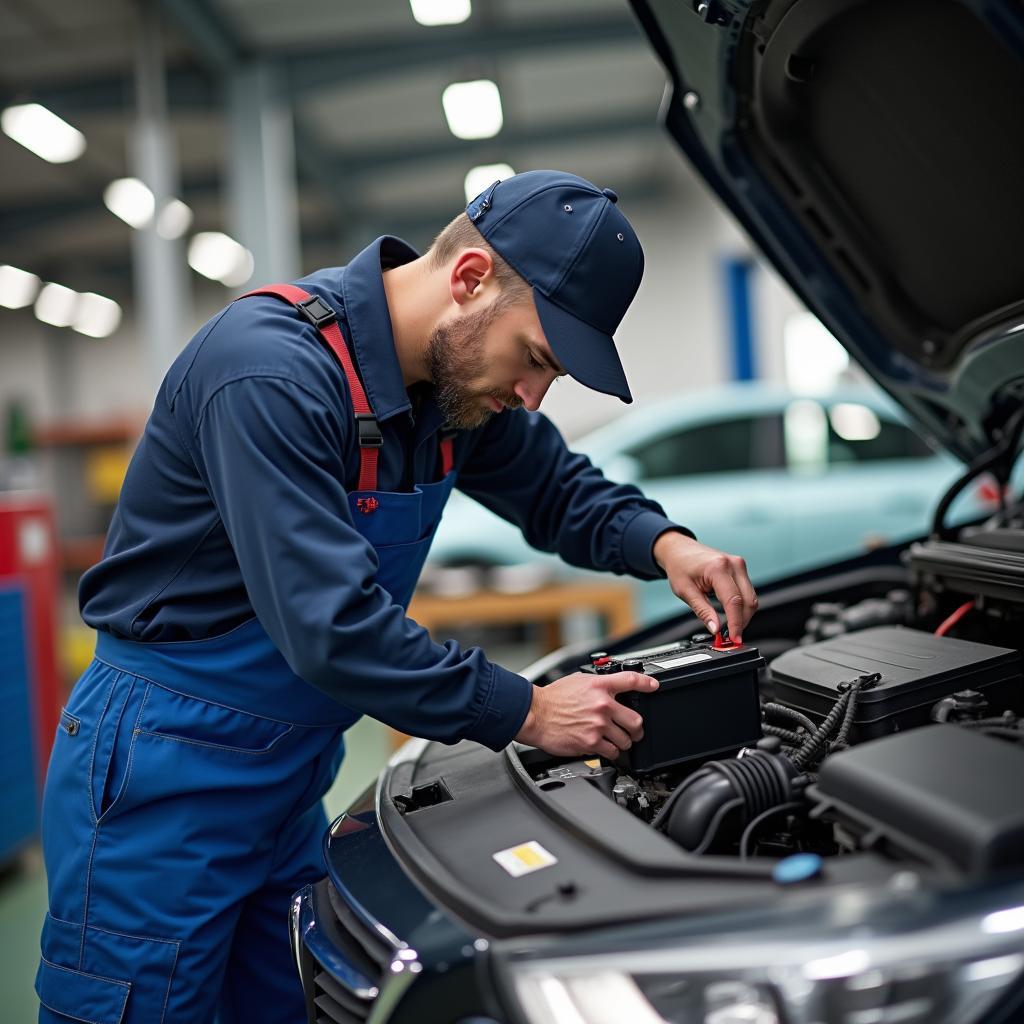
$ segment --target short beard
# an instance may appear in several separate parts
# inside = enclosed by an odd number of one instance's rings
[[[487,368],[483,352],[483,336],[487,329],[504,310],[495,305],[472,315],[437,326],[428,342],[427,353],[428,367],[435,391],[435,400],[448,426],[457,429],[473,429],[483,426],[495,413],[480,402],[483,397],[492,397],[510,409],[522,406],[522,400],[514,394],[500,389],[472,390],[466,386],[466,382],[482,378]]]

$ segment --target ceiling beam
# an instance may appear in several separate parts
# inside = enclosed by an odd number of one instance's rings
[[[160,5],[164,12],[183,32],[192,45],[201,63],[217,78],[247,57],[237,36],[225,18],[205,0],[160,0]]]
[[[331,154],[339,170],[351,178],[371,178],[382,171],[435,160],[461,158],[478,162],[513,161],[514,151],[562,143],[575,144],[602,139],[616,146],[627,139],[652,138],[660,133],[655,111],[635,111],[582,121],[578,119],[525,128],[516,126],[505,127],[497,136],[482,140],[462,140],[452,136],[413,145],[378,147],[371,150],[359,149],[349,154]]]
[[[347,220],[353,205],[347,190],[389,168],[408,168],[430,161],[456,157],[482,161],[498,157],[515,162],[515,152],[555,144],[570,145],[603,139],[614,140],[615,144],[651,141],[661,137],[661,130],[649,113],[644,111],[585,121],[560,122],[531,129],[508,128],[493,139],[467,142],[453,138],[440,142],[403,147],[388,147],[346,155],[330,150],[313,151],[315,142],[300,128],[297,158],[303,180],[314,183],[330,196],[341,212],[341,220]],[[30,205],[0,206],[0,245],[8,245],[27,233],[92,212],[110,215],[102,208],[102,196],[98,193]],[[188,203],[198,203],[217,193],[221,187],[220,174],[200,174],[182,180],[182,198]]]
[[[358,219],[343,225],[344,231],[339,231],[322,224],[308,227],[303,236],[304,245],[310,250],[327,257],[334,264],[346,262],[355,252],[352,246],[364,244],[378,234],[387,232],[424,245],[448,222],[458,209],[453,204],[443,203],[423,207],[411,205],[400,209],[389,206],[360,209]],[[85,269],[82,261],[76,257],[72,259],[65,277],[69,286],[87,285],[94,272],[101,273],[113,290],[115,278],[122,274],[127,280],[132,271],[123,242],[111,238],[110,244],[93,250],[87,274],[77,276]],[[673,187],[664,176],[647,174],[639,177],[615,181],[615,186],[633,208],[634,203],[661,199],[671,193]],[[55,260],[40,258],[14,263],[31,272],[50,273],[43,268],[52,264]]]
[[[292,87],[300,94],[313,89],[386,76],[394,78],[409,70],[471,58],[495,58],[553,50],[568,52],[607,43],[635,43],[639,52],[642,44],[638,29],[630,17],[614,16],[587,20],[556,18],[532,24],[508,26],[484,32],[466,26],[426,30],[396,40],[380,39],[304,48],[302,53],[271,48],[249,51],[236,40],[232,46],[221,37],[227,30],[220,16],[199,11],[198,0],[161,0],[165,10],[187,31],[207,74],[188,64],[168,68],[168,97],[172,109],[209,109],[216,98],[216,90],[207,76],[211,70],[217,78],[226,68],[216,55],[222,52],[224,62],[248,59],[280,60],[285,64]],[[60,112],[120,110],[132,101],[132,81],[130,73],[70,79],[64,82],[0,93],[0,103],[36,101]],[[204,34],[201,25],[221,25]]]
[[[273,55],[285,63],[295,93],[382,76],[394,77],[426,66],[445,65],[464,59],[493,59],[506,56],[554,50],[562,53],[607,43],[635,42],[639,50],[642,41],[637,24],[628,16],[609,17],[548,19],[534,24],[496,26],[486,32],[474,26],[473,18],[464,25],[444,30],[432,29],[393,40],[368,40],[321,48],[306,47],[299,53],[278,53]]]
[[[15,103],[37,102],[63,115],[119,112],[132,109],[134,101],[134,85],[131,73],[125,75],[96,77],[44,86],[22,87],[16,90],[0,89],[0,108]],[[208,110],[219,104],[218,83],[194,67],[170,67],[166,70],[168,102],[171,110]]]

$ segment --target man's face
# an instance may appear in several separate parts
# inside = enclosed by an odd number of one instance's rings
[[[532,300],[502,308],[500,303],[455,315],[436,327],[428,346],[429,365],[437,402],[449,425],[462,429],[480,427],[493,415],[507,408],[537,409],[553,380],[564,372],[555,359],[548,345]]]

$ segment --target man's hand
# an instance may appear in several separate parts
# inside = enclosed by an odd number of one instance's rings
[[[704,623],[711,634],[719,631],[718,617],[705,595],[714,592],[725,612],[730,638],[741,643],[743,630],[757,609],[758,601],[743,559],[708,547],[679,532],[669,531],[658,537],[653,548],[654,560],[663,568],[674,593],[685,602]]]
[[[615,700],[617,694],[633,690],[650,694],[659,687],[656,679],[639,673],[623,672],[601,675],[579,672],[559,679],[544,687],[535,686],[530,710],[516,739],[557,756],[596,754],[607,759],[613,759],[643,737],[642,716]]]

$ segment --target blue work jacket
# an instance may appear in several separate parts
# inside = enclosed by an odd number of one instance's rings
[[[83,576],[80,587],[81,615],[95,629],[146,643],[213,638],[256,616],[296,674],[342,703],[403,731],[451,743],[467,737],[499,750],[519,732],[533,693],[527,680],[490,662],[480,649],[435,643],[423,628],[395,610],[391,596],[375,583],[376,554],[353,524],[346,495],[358,487],[359,455],[354,416],[343,372],[312,326],[298,318],[293,308],[273,297],[251,297],[231,304],[203,326],[170,367],[129,468],[100,562]],[[675,525],[634,487],[612,484],[584,457],[569,451],[556,428],[545,416],[516,409],[455,437],[453,458],[459,489],[519,526],[530,543],[575,565],[650,578],[661,575],[651,555],[655,538]],[[406,390],[394,345],[381,271],[416,259],[417,253],[398,239],[383,236],[343,267],[320,270],[297,283],[334,308],[384,436],[378,467],[379,491],[405,491],[442,475],[438,436],[443,420],[428,385]]]

